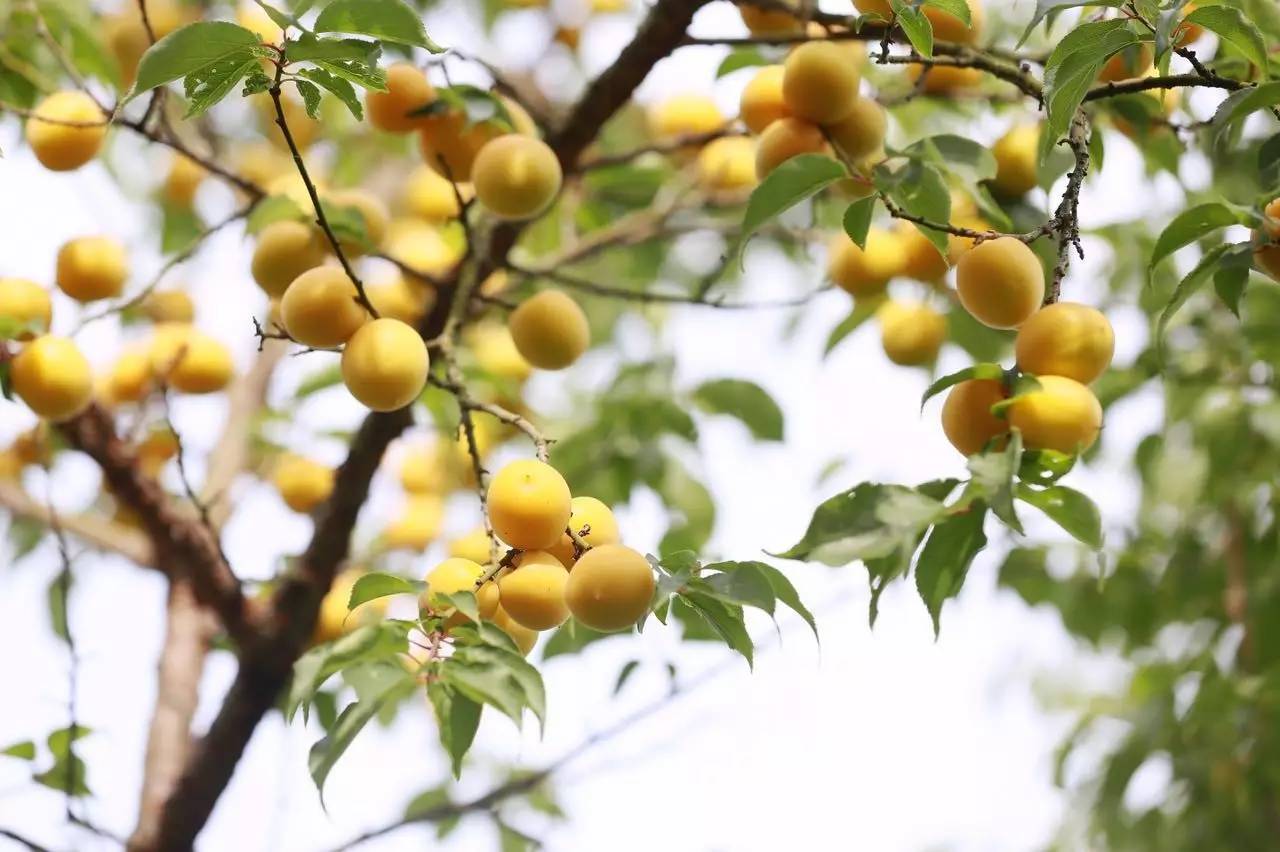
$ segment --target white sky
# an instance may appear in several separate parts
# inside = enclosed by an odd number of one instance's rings
[[[797,617],[782,616],[783,647],[761,651],[754,674],[743,663],[575,764],[560,779],[565,825],[519,822],[553,849],[759,850],[774,848],[1019,850],[1043,847],[1064,817],[1066,799],[1049,782],[1052,753],[1071,718],[1040,707],[1034,685],[1106,685],[1121,671],[1115,662],[1082,653],[1048,611],[1029,611],[1012,594],[995,590],[995,570],[1008,535],[989,524],[995,547],[979,556],[960,599],[947,605],[938,643],[911,581],[890,587],[874,633],[867,628],[865,570],[781,563],[820,618],[821,652]],[[833,291],[809,307],[797,333],[783,341],[783,315],[686,309],[675,311],[659,345],[679,351],[681,386],[724,375],[753,379],[773,393],[788,414],[786,446],[757,445],[731,420],[706,422],[699,461],[721,509],[709,555],[751,559],[794,542],[820,499],[866,479],[912,483],[964,470],[937,425],[937,401],[917,414],[926,374],[889,365],[871,328],[848,339],[824,362],[820,351],[828,331],[848,310],[844,294]],[[367,729],[331,775],[323,812],[304,764],[318,729],[286,728],[276,715],[261,726],[201,840],[204,849],[321,850],[395,817],[411,796],[438,783],[448,772],[426,709],[407,709],[392,730]],[[117,835],[131,830],[163,625],[163,584],[156,574],[90,555],[78,563],[71,621],[80,650],[79,716],[95,733],[81,743],[95,794],[88,814]],[[462,788],[471,794],[487,789],[493,762],[539,767],[602,726],[663,694],[668,660],[687,678],[725,658],[721,646],[679,645],[663,630],[651,630],[545,665],[550,715],[544,739],[488,712]],[[1,272],[50,281],[56,247],[72,236],[107,232],[137,245],[135,284],[156,267],[154,227],[120,199],[99,163],[69,176],[39,170],[9,122],[0,127],[0,185],[12,203],[0,205]],[[39,555],[0,573],[0,745],[43,736],[66,722],[66,655],[49,631],[44,594],[58,563],[47,546]],[[199,297],[199,325],[235,346],[242,368],[254,349],[247,316],[263,303],[247,272],[247,241],[228,231],[178,274]],[[251,485],[237,495],[242,511],[227,529],[226,548],[244,577],[268,577],[278,556],[302,549],[310,522],[288,513],[267,487]],[[1111,521],[1130,515],[1137,497],[1124,470],[1134,443],[1158,418],[1158,397],[1146,393],[1108,413],[1107,452],[1070,481],[1096,498]],[[1083,203],[1086,225],[1169,211],[1181,198],[1170,180],[1145,189],[1136,152],[1114,135],[1108,139],[1106,184],[1090,182]],[[63,825],[61,796],[30,784],[26,764],[0,757],[0,824],[58,848],[99,848]],[[645,100],[692,86],[710,92],[720,50],[693,50],[661,63],[640,93]],[[782,296],[808,289],[818,274],[758,248],[749,255],[747,298]],[[594,353],[569,372],[535,376],[529,398],[549,409],[563,403],[565,387],[588,388],[606,381],[613,355]],[[222,402],[192,398],[177,404],[177,426],[197,452],[215,441]],[[64,457],[54,473],[60,507],[86,506],[98,489],[93,465],[83,458]],[[619,514],[629,544],[652,549],[663,528],[654,500],[642,496]],[[361,410],[339,390],[316,397],[300,415],[309,426],[355,424]],[[196,725],[208,724],[234,671],[228,654],[210,657]],[[1075,267],[1064,291],[1071,300],[1091,301],[1100,294],[1101,246]],[[588,69],[607,63],[631,26],[603,21],[584,42]],[[128,142],[115,160],[134,179],[153,180],[163,159]],[[1135,312],[1116,312],[1120,362],[1139,349],[1146,325]],[[394,486],[382,479],[360,529],[366,539],[398,500]],[[473,817],[451,838],[449,848],[469,849],[495,842],[487,822]],[[81,341],[93,353],[117,352],[119,333],[109,322],[90,328]],[[327,355],[287,360],[274,389],[282,395]],[[737,24],[728,4],[716,4],[696,22],[701,32],[730,32]],[[24,408],[0,400],[0,442],[31,423]],[[518,63],[535,16],[521,14],[504,24]],[[424,830],[409,828],[365,849],[422,849]],[[442,43],[469,43],[465,24],[445,16],[430,31]],[[618,346],[631,359],[654,350],[646,334],[629,326]],[[609,697],[617,671],[630,658],[645,662],[619,698]],[[731,110],[747,74],[714,85],[717,98]],[[224,190],[209,188],[199,201],[211,218],[231,204]],[[475,524],[474,507],[462,500],[450,508],[454,532]],[[1061,540],[1061,534],[1026,509],[1031,538]],[[815,487],[818,471],[835,456],[847,463],[828,483]],[[952,347],[939,366],[945,372],[963,366],[966,355]],[[71,304],[58,302],[54,328],[68,331]],[[340,445],[309,447],[328,462],[341,459]],[[26,484],[41,495],[47,484],[33,471]],[[554,80],[557,64],[545,62],[539,72]],[[1002,124],[977,131],[993,137]]]

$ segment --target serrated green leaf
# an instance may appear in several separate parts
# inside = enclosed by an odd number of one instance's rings
[[[723,562],[706,565],[706,570],[730,573],[739,573],[748,572],[760,575],[768,585],[775,600],[790,608],[809,625],[817,641],[819,636],[814,617],[801,601],[793,585],[783,572],[767,563],[756,561],[748,562]]]
[[[884,301],[882,297],[859,298],[854,304],[849,316],[840,322],[829,334],[823,350],[824,356],[828,354],[844,339],[868,320],[872,318]]]
[[[1223,5],[1208,5],[1194,9],[1184,20],[1189,23],[1197,24],[1218,34],[1220,38],[1229,43],[1258,68],[1265,70],[1268,66],[1266,41],[1257,26],[1239,9]]]
[[[731,649],[741,654],[752,669],[754,665],[754,644],[746,628],[741,606],[726,602],[705,593],[691,591],[679,595],[679,599],[686,603],[697,612]]]
[[[987,506],[976,500],[967,509],[951,515],[933,526],[919,555],[915,570],[917,589],[931,616],[936,638],[940,631],[940,613],[945,601],[957,595],[961,589],[973,560],[987,543],[983,528]]]
[[[319,116],[319,109],[321,102],[321,91],[319,87],[309,81],[301,79],[294,79],[293,82],[302,98],[307,117],[316,120]]]
[[[1004,448],[990,450],[970,456],[967,463],[971,476],[969,490],[983,499],[998,518],[1017,533],[1023,534],[1023,528],[1014,508],[1015,478],[1021,465],[1022,449],[1021,436],[1017,430],[1012,430]]]
[[[246,52],[240,52],[227,57],[190,74],[184,78],[184,89],[188,104],[184,118],[192,118],[202,114],[225,98],[246,75],[260,69],[258,57]]]
[[[1038,508],[1079,541],[1096,550],[1102,549],[1103,537],[1100,512],[1091,499],[1079,491],[1060,485],[1055,485],[1040,489],[1020,483],[1017,487],[1017,498]]]
[[[1037,0],[1035,9],[1032,17],[1020,38],[1017,47],[1021,47],[1028,39],[1034,30],[1048,15],[1070,8],[1088,6],[1121,7],[1126,0]]]
[[[136,79],[128,97],[133,98],[142,93],[239,56],[244,62],[255,55],[260,43],[256,34],[238,25],[223,21],[189,23],[159,40],[144,53],[139,63]]]
[[[411,692],[415,682],[405,673],[404,677],[387,681],[381,693],[353,702],[343,709],[327,734],[313,745],[308,755],[308,769],[323,803],[324,783],[335,765],[366,724],[386,705],[396,699]]]
[[[313,26],[315,32],[338,32],[373,36],[382,40],[425,48],[432,53],[441,53],[445,50],[429,38],[418,13],[402,0],[334,0],[320,12]]]
[[[283,710],[286,721],[291,721],[299,708],[303,708],[305,720],[307,703],[328,678],[347,667],[383,659],[395,659],[407,649],[408,624],[388,619],[376,624],[362,625],[336,640],[322,644],[309,650],[294,665],[292,680]]]
[[[765,390],[753,382],[735,379],[719,379],[705,382],[693,391],[693,400],[703,409],[711,413],[730,415],[741,421],[757,440],[782,441],[784,436],[784,418],[782,410]]]

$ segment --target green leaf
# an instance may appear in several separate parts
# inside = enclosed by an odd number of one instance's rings
[[[288,59],[292,62],[355,61],[367,66],[375,66],[382,52],[381,46],[376,42],[350,38],[320,38],[311,33],[303,33],[296,39],[287,40],[284,46]]]
[[[1245,259],[1244,263],[1225,263],[1214,274],[1214,283],[1215,291],[1223,302],[1238,319],[1240,315],[1239,306],[1250,277],[1250,266],[1247,259],[1249,255],[1236,255]]]
[[[982,497],[999,519],[1019,534],[1023,534],[1023,529],[1015,511],[1013,500],[1016,474],[1020,468],[1022,449],[1021,437],[1017,430],[1013,430],[1004,448],[991,450],[971,456],[967,464],[971,474],[969,491]]]
[[[309,753],[308,768],[323,803],[323,789],[327,777],[340,758],[366,724],[388,703],[411,692],[415,682],[406,674],[402,677],[389,681],[380,694],[353,702],[344,708],[327,734],[313,745]]]
[[[33,760],[36,755],[36,748],[34,743],[29,740],[24,740],[13,744],[1,750],[0,751],[0,756],[5,756],[27,761]]]
[[[619,634],[603,633],[592,630],[572,619],[554,631],[542,649],[542,657],[543,661],[565,654],[576,654],[588,645]]]
[[[1017,47],[1021,47],[1027,40],[1035,29],[1048,15],[1056,13],[1068,8],[1090,6],[1121,7],[1127,0],[1037,0],[1035,10],[1031,19],[1019,40]]]
[[[964,0],[925,0],[921,5],[927,7],[933,7],[946,12],[962,21],[967,26],[971,26],[971,15],[968,3]]]
[[[334,74],[322,67],[304,69],[299,71],[299,75],[310,80],[339,98],[358,122],[363,119],[363,108],[359,98],[354,88],[348,80]]]
[[[144,92],[215,65],[238,58],[245,63],[261,50],[259,37],[249,30],[225,21],[191,23],[178,29],[158,41],[145,52],[140,61],[135,82],[128,97],[132,98]]]
[[[677,597],[693,608],[731,649],[741,654],[752,668],[754,664],[754,644],[746,628],[741,606],[725,602],[705,593],[697,592],[687,592]]]
[[[852,203],[847,207],[842,220],[843,227],[847,236],[860,248],[864,250],[867,237],[878,198],[873,194]]]
[[[294,399],[299,400],[305,398],[325,389],[336,386],[342,383],[342,377],[340,364],[336,363],[311,373],[302,379],[294,393]]]
[[[78,725],[74,725],[51,732],[46,739],[46,743],[54,759],[53,765],[47,770],[35,774],[32,779],[42,785],[77,798],[92,795],[87,783],[87,768],[84,762],[74,751],[74,743],[90,733],[90,728]]]
[[[260,67],[258,58],[251,54],[240,52],[186,75],[184,79],[184,91],[189,104],[184,118],[191,118],[202,114],[226,97],[243,78]]]
[[[946,389],[962,382],[974,379],[997,380],[1003,379],[1005,372],[1003,367],[996,363],[985,362],[972,365],[954,373],[949,374],[936,380],[927,388],[922,397],[921,404],[922,409],[929,399]]]
[[[306,221],[310,218],[308,212],[303,210],[292,198],[282,195],[269,196],[256,204],[246,220],[246,230],[249,235],[255,235],[262,231],[266,226],[275,222],[285,220]]]
[[[956,596],[962,587],[973,560],[987,543],[983,528],[987,507],[980,501],[976,501],[967,508],[934,525],[921,551],[915,568],[917,589],[931,616],[936,638],[940,631],[940,612],[945,601]]]
[[[1258,150],[1258,184],[1260,189],[1270,191],[1280,185],[1280,132],[1263,141]]]
[[[294,78],[293,82],[302,98],[307,117],[318,120],[322,94],[318,86],[306,80]]]
[[[1184,20],[1189,23],[1198,24],[1218,34],[1220,38],[1229,43],[1254,65],[1265,71],[1268,66],[1266,41],[1257,26],[1238,9],[1222,5],[1206,5],[1192,11]]]
[[[1125,18],[1083,23],[1067,35],[1054,49],[1045,66],[1044,98],[1048,115],[1045,129],[1041,136],[1041,160],[1045,159],[1060,139],[1065,136],[1076,113],[1089,89],[1094,83],[1103,64],[1113,55],[1130,46],[1139,43],[1140,39]]]
[[[352,588],[347,606],[349,611],[369,601],[391,595],[402,594],[419,595],[426,587],[426,582],[413,580],[391,574],[379,572],[368,572],[359,577]]]
[[[204,233],[204,226],[195,211],[189,207],[177,206],[166,203],[162,205],[161,254],[172,254],[186,249]]]
[[[10,515],[6,532],[6,539],[9,550],[10,565],[14,564],[32,553],[44,538],[48,530],[44,525],[33,519]],[[0,380],[7,380],[9,363],[0,365]],[[7,381],[0,382],[7,385]]]
[[[901,28],[915,50],[921,55],[927,58],[932,57],[933,40],[933,33],[932,24],[919,8],[908,4],[905,0],[891,0],[891,7],[896,18],[897,24]]]
[[[1095,550],[1101,550],[1103,543],[1103,535],[1099,510],[1090,498],[1078,491],[1062,485],[1054,485],[1040,490],[1021,483],[1017,487],[1017,498],[1038,508],[1076,539]]]
[[[1178,250],[1215,231],[1228,226],[1247,223],[1247,218],[1229,205],[1219,202],[1211,202],[1195,206],[1183,211],[1173,218],[1160,234],[1148,265],[1150,273],[1160,262]]]
[[[98,36],[88,25],[93,19],[88,7],[59,0],[41,0],[36,5],[51,35],[63,48],[76,68],[96,78],[115,84],[119,82],[119,67]]]
[[[435,713],[438,725],[440,742],[450,757],[453,776],[459,779],[464,758],[474,740],[482,712],[482,705],[470,699],[439,681],[430,681],[427,686],[427,694]]]
[[[973,184],[995,178],[997,167],[995,158],[988,145],[984,146],[971,139],[952,134],[943,134],[920,139],[901,151],[904,156],[940,167],[947,171],[965,177]]]
[[[757,440],[782,441],[784,434],[784,418],[782,410],[768,393],[758,385],[749,381],[733,379],[719,379],[703,383],[693,393],[693,400],[709,413],[730,415],[740,420]]]
[[[393,659],[406,650],[408,630],[407,623],[385,620],[377,624],[363,625],[336,640],[312,648],[295,662],[292,680],[284,707],[285,721],[291,721],[300,707],[305,709],[310,699],[329,677],[347,667],[381,659]]]
[[[615,682],[612,694],[615,696],[618,695],[626,683],[640,666],[640,660],[629,660],[620,670]]]
[[[876,186],[910,214],[935,222],[945,223],[950,221],[951,199],[950,190],[944,178],[934,167],[916,159],[910,159],[905,167],[892,171],[884,165],[877,166],[873,174]],[[912,223],[914,227],[932,243],[945,258],[948,252],[949,235],[944,232]]]
[[[55,635],[65,643],[70,644],[71,640],[69,632],[68,615],[68,597],[74,582],[74,576],[64,569],[54,576],[47,589],[46,595],[51,628]]]
[[[715,78],[718,79],[740,69],[749,67],[762,66],[773,64],[771,59],[766,56],[757,48],[753,46],[746,46],[734,49],[722,60],[715,73]]]
[[[939,499],[921,491],[897,485],[863,484],[827,500],[818,506],[801,541],[785,552],[776,555],[782,558],[816,561],[835,567],[857,560],[870,564],[872,560],[895,557],[894,564],[899,564],[904,551],[914,550],[914,543],[922,531],[944,514],[945,508]]]
[[[1244,248],[1251,252],[1252,250],[1248,243],[1234,244],[1224,244],[1215,246],[1204,253],[1200,261],[1194,269],[1180,281],[1170,299],[1158,318],[1155,332],[1158,356],[1163,360],[1164,332],[1172,316],[1185,304],[1187,300],[1205,284],[1218,267],[1219,263],[1229,250]]]
[[[1218,107],[1211,121],[1216,139],[1221,139],[1228,127],[1245,118],[1256,111],[1270,107],[1280,102],[1280,81],[1275,81],[1233,92],[1224,99]]]
[[[883,303],[883,298],[869,297],[856,300],[848,317],[841,321],[829,334],[823,352],[824,356],[828,354],[845,338],[868,320],[872,318]]]
[[[541,725],[545,724],[545,690],[539,671],[512,648],[489,645],[467,645],[458,647],[441,669],[442,679],[474,700],[492,704],[511,718],[519,726],[523,707],[531,710]]]
[[[830,157],[818,154],[804,154],[785,161],[766,177],[752,193],[748,200],[741,228],[731,253],[733,257],[740,258],[747,242],[758,229],[787,210],[848,175],[843,165]]]
[[[340,32],[373,36],[382,40],[425,48],[432,53],[442,53],[444,49],[431,40],[426,32],[419,14],[403,0],[335,0],[324,8],[316,19],[312,29],[317,32]]]
[[[707,571],[718,571],[727,574],[740,574],[748,572],[758,575],[766,582],[773,597],[799,615],[810,627],[816,639],[820,639],[813,614],[800,601],[798,594],[793,585],[783,572],[771,565],[757,561],[747,562],[727,562],[715,563],[705,566]]]

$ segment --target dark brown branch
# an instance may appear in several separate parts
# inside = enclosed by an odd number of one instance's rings
[[[1084,180],[1088,173],[1090,158],[1088,147],[1089,121],[1083,110],[1077,110],[1066,137],[1060,144],[1066,144],[1073,152],[1074,164],[1068,175],[1067,185],[1050,224],[1057,240],[1057,259],[1045,300],[1046,305],[1056,302],[1061,294],[1061,285],[1069,269],[1071,251],[1073,247],[1082,260],[1084,256],[1079,229],[1079,198]]]

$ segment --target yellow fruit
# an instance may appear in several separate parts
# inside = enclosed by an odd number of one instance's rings
[[[438,94],[424,72],[408,62],[399,62],[387,67],[387,92],[369,91],[366,96],[366,108],[370,124],[383,131],[394,133],[406,133],[423,125],[424,115],[408,115],[413,111],[426,106],[436,100]]]
[[[118,296],[122,291],[129,272],[127,255],[123,246],[116,240],[106,237],[84,237],[68,241],[59,249],[56,265],[56,281],[62,291],[77,301],[86,302]]]
[[[51,324],[52,308],[49,292],[35,282],[22,278],[0,277],[0,339],[4,339],[8,333],[5,329],[6,324],[14,330],[25,329],[15,335],[19,339],[28,339],[36,334],[48,332]]]
[[[1102,409],[1097,399],[1086,386],[1070,378],[1048,375],[1037,376],[1041,388],[1016,399],[1008,409],[1008,418],[1010,425],[1020,430],[1025,448],[1031,449],[1053,449],[1067,454],[1085,450],[1096,441],[1102,422]]]
[[[430,444],[421,444],[406,450],[401,457],[398,470],[398,478],[403,490],[411,494],[433,494],[439,492],[444,482],[444,470],[443,463],[435,446]]]
[[[496,582],[489,580],[482,584],[476,593],[478,613],[483,620],[493,620],[500,606],[500,592]]]
[[[365,309],[356,302],[357,293],[354,285],[342,269],[335,266],[320,266],[302,273],[287,288],[281,300],[281,314],[285,328],[292,339],[307,346],[322,348],[336,347],[348,341],[368,319]]]
[[[316,644],[335,640],[360,626],[374,622],[380,618],[386,607],[386,598],[373,599],[348,612],[350,597],[357,581],[364,572],[354,569],[344,571],[334,578],[333,584],[322,600],[313,632],[312,643]]]
[[[731,198],[745,193],[757,184],[755,168],[755,143],[750,137],[720,137],[707,144],[699,153],[697,160],[697,178],[703,189],[714,196],[723,195]]]
[[[1187,22],[1183,19],[1174,30],[1174,46],[1178,48],[1184,47],[1199,40],[1204,35],[1204,27],[1197,23]],[[1185,5],[1181,11],[1184,17],[1195,11],[1197,4],[1192,2]]]
[[[848,116],[855,107],[860,81],[860,71],[850,54],[837,43],[829,41],[813,41],[799,45],[791,51],[784,64],[783,95],[787,106],[795,116],[823,125],[836,124]]]
[[[964,43],[969,44],[975,42],[982,29],[984,21],[984,12],[979,0],[968,0],[970,15],[970,24],[966,25],[961,19],[937,7],[927,6],[922,9],[932,26],[934,38],[939,41]]]
[[[403,207],[412,215],[434,223],[439,223],[458,217],[460,210],[453,185],[436,171],[424,165],[414,168],[405,183],[402,198]]]
[[[868,231],[865,250],[859,247],[842,231],[834,236],[829,247],[827,266],[827,276],[838,286],[856,298],[880,294],[890,279],[902,273],[905,257],[901,243],[890,233],[880,228],[873,227]]]
[[[851,110],[845,118],[827,128],[827,133],[833,146],[850,162],[858,162],[882,154],[887,121],[884,109],[874,99],[857,97]]]
[[[365,284],[366,294],[380,316],[396,319],[411,325],[416,325],[434,303],[435,297],[434,291],[411,284],[398,272],[395,276],[383,281]]]
[[[200,332],[193,332],[188,338],[176,360],[171,362],[167,375],[167,383],[178,391],[195,394],[203,394],[221,391],[229,384],[234,372],[234,365],[230,352],[224,344]]]
[[[947,260],[933,243],[911,223],[899,222],[895,224],[892,234],[897,238],[903,254],[902,275],[926,283],[935,285],[943,281],[949,268]]]
[[[1110,364],[1114,351],[1114,333],[1107,317],[1095,308],[1077,303],[1059,302],[1044,307],[1031,316],[1020,328],[1015,343],[1017,362],[1020,369],[1036,375],[1064,376],[1086,384],[1098,378]]]
[[[620,543],[620,535],[617,522],[610,508],[600,500],[587,496],[573,497],[571,504],[571,512],[568,527],[581,537],[590,547]],[[575,561],[573,542],[567,533],[561,535],[560,542],[547,550],[565,566],[572,567]],[[584,528],[589,530],[585,533],[581,533]]]
[[[81,412],[92,400],[92,375],[89,363],[73,342],[66,338],[43,335],[27,343],[11,361],[10,379],[13,390],[37,416],[54,421],[66,420]]]
[[[941,420],[944,433],[950,442],[958,451],[967,456],[979,452],[1008,431],[1009,423],[991,413],[991,408],[1006,397],[1001,381],[992,379],[972,379],[957,384],[949,392],[941,412]]]
[[[532,371],[532,366],[518,350],[510,332],[506,326],[493,323],[482,323],[467,329],[467,340],[478,367],[496,377],[519,383],[528,378]]]
[[[1280,281],[1280,244],[1270,243],[1255,247],[1254,258],[1258,267],[1276,281]]]
[[[137,402],[144,398],[153,388],[153,377],[151,360],[146,350],[139,347],[124,350],[114,363],[106,379],[107,396],[114,402]]]
[[[983,81],[983,71],[973,68],[938,65],[930,67],[921,88],[924,93],[935,95],[945,95],[978,87]],[[925,73],[925,66],[910,65],[907,74],[908,78],[914,85]]]
[[[191,298],[186,292],[179,290],[161,290],[150,293],[141,304],[142,311],[152,322],[159,323],[169,322],[180,323],[191,323],[194,318],[194,304]]]
[[[39,102],[25,126],[26,138],[39,162],[51,171],[69,171],[79,168],[94,158],[100,149],[107,133],[106,119],[102,111],[88,94],[80,91],[60,91],[47,96]]]
[[[1007,197],[1020,197],[1038,185],[1038,150],[1041,131],[1039,125],[1020,125],[1011,129],[998,140],[991,149],[997,164],[997,174],[990,184],[997,194]]]
[[[103,39],[115,60],[120,73],[122,85],[126,88],[134,82],[138,64],[142,55],[150,45],[150,39],[133,6],[125,7],[135,12],[131,15],[127,12],[104,16],[102,20]]]
[[[444,596],[468,591],[475,592],[476,584],[484,572],[482,566],[471,560],[452,557],[441,562],[428,573],[425,578],[427,585],[421,603],[424,609],[437,610],[449,610],[450,606]]]
[[[530,364],[541,369],[556,370],[566,368],[577,360],[590,345],[590,332],[586,315],[573,299],[561,292],[553,290],[543,290],[521,303],[511,314],[508,320],[508,327],[517,350]]]
[[[238,6],[236,12],[236,21],[238,25],[253,32],[264,42],[279,45],[284,41],[284,34],[282,30],[261,7],[252,2],[241,2]]]
[[[1139,44],[1130,46],[1113,55],[1102,67],[1097,78],[1100,82],[1114,82],[1141,77],[1153,66],[1154,54],[1151,44],[1144,42]]]
[[[652,568],[642,554],[622,545],[610,544],[592,548],[579,559],[570,573],[565,593],[566,601],[573,616],[586,626],[599,631],[610,632],[628,629],[648,612],[655,587]]]
[[[515,622],[499,603],[492,617],[492,622],[510,636],[522,654],[527,656],[537,642],[538,633]]]
[[[481,148],[472,165],[472,177],[477,199],[500,219],[517,220],[532,218],[544,212],[554,200],[560,189],[563,175],[559,161],[551,148],[539,139],[517,134],[508,134],[492,140]]]
[[[197,162],[183,155],[175,154],[172,160],[163,185],[162,192],[166,201],[179,208],[190,208],[200,185],[207,174],[207,170]]]
[[[743,90],[740,101],[740,118],[750,131],[755,134],[761,134],[773,122],[792,115],[784,100],[783,93],[784,65],[771,65],[761,68]]]
[[[882,346],[887,356],[893,363],[905,366],[918,366],[930,364],[935,360],[947,333],[946,317],[926,304],[897,302],[890,301],[881,306],[877,313],[881,331]]]
[[[566,529],[571,513],[571,495],[567,484],[559,472],[546,463],[530,459],[512,462],[500,470],[491,480],[488,491],[488,511],[493,528],[502,539],[521,550],[541,550],[554,546]]]
[[[242,144],[234,152],[233,157],[236,173],[255,185],[266,186],[283,175],[289,174],[294,167],[291,158],[272,145],[264,141],[254,141]],[[304,210],[311,209],[304,206]]]
[[[474,160],[486,143],[500,136],[511,133],[513,129],[493,120],[468,125],[465,117],[459,110],[428,115],[421,126],[419,141],[424,163],[455,183],[471,181]],[[511,100],[502,99],[512,119],[511,123],[515,133],[532,136],[536,133],[536,127],[526,112]]]
[[[753,36],[772,36],[792,34],[801,32],[803,28],[801,20],[793,14],[783,11],[763,9],[751,6],[741,5],[739,11],[744,24]]]
[[[385,245],[388,254],[396,258],[416,272],[429,277],[441,277],[448,273],[461,259],[464,249],[450,244],[437,226],[416,219],[396,219],[389,227]]]
[[[478,527],[470,532],[450,542],[448,546],[448,556],[468,559],[480,564],[486,564],[490,562],[490,539],[483,527]]]
[[[714,100],[710,96],[690,93],[673,96],[652,106],[648,115],[649,128],[653,137],[660,142],[671,142],[683,137],[711,133],[721,128],[726,122]]]
[[[423,550],[438,536],[444,517],[444,502],[439,496],[428,494],[416,494],[411,496],[402,512],[384,531],[384,544],[388,549]]]
[[[349,258],[359,257],[369,250],[377,250],[385,240],[390,220],[390,215],[385,204],[378,198],[367,191],[357,188],[353,188],[330,192],[324,200],[325,206],[356,213],[363,225],[365,240],[339,238],[339,243],[345,256]]]
[[[311,225],[293,220],[280,220],[267,225],[259,234],[252,258],[251,269],[254,280],[269,296],[277,298],[282,297],[290,284],[303,273],[320,266],[326,258],[326,246],[320,234]]]
[[[555,627],[567,620],[569,613],[565,600],[565,588],[569,579],[569,573],[563,565],[548,553],[545,559],[529,558],[538,552],[526,552],[519,567],[498,581],[501,605],[516,623],[533,630],[547,630]]]
[[[805,153],[828,153],[828,144],[820,128],[800,118],[788,117],[772,122],[760,136],[756,151],[756,176],[762,180],[778,166],[787,160]]]
[[[1011,236],[981,242],[962,256],[957,264],[956,288],[961,303],[978,321],[992,328],[1009,329],[1018,327],[1039,308],[1044,299],[1045,279],[1040,261],[1027,245]]]
[[[427,347],[421,336],[409,325],[391,318],[381,318],[368,323],[353,334],[343,351],[341,365],[344,383],[355,398],[373,411],[393,411],[408,405],[418,396],[426,382],[429,366]]]
[[[171,429],[164,428],[154,430],[143,439],[136,447],[135,454],[140,467],[146,476],[157,477],[166,463],[178,454],[180,445],[176,435]]]
[[[296,512],[306,514],[311,512],[331,495],[334,485],[335,473],[333,469],[310,459],[292,454],[285,454],[275,463],[272,473],[272,483],[288,507]]]

